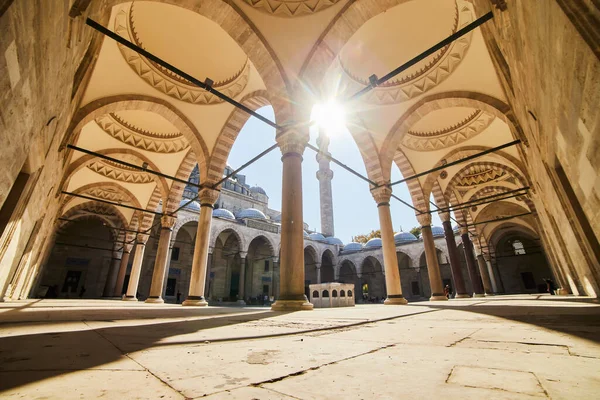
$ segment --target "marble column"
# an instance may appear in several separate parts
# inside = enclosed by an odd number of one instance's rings
[[[247,252],[240,252],[240,269],[239,286],[238,299],[238,303],[244,305],[246,304],[244,299],[245,293],[245,287],[246,283],[245,279],[246,269],[246,260]]]
[[[182,304],[184,306],[208,306],[204,296],[206,277],[208,264],[209,244],[213,206],[218,198],[219,191],[205,188],[200,190],[199,197],[201,205],[194,251],[190,281],[189,294],[187,298]]]
[[[165,215],[161,217],[161,231],[155,261],[150,291],[149,295],[145,302],[148,303],[164,303],[162,295],[163,284],[165,280],[165,274],[168,265],[169,247],[171,240],[172,232],[176,221],[176,217]]]
[[[332,170],[330,168],[330,160],[326,156],[331,154],[328,151],[329,139],[323,129],[320,129],[317,141],[320,152],[316,154],[316,159],[319,165],[319,169],[316,174],[316,176],[319,182],[320,202],[321,233],[327,237],[331,237],[334,236],[334,222],[333,215],[332,192],[332,179],[334,175]]]
[[[485,293],[487,295],[493,295],[493,290],[486,262],[482,254],[477,254],[477,258],[479,269],[483,284]]]
[[[126,274],[131,251],[131,245],[125,245],[121,259],[113,294],[114,297],[121,297],[123,294],[123,287]]]
[[[317,284],[318,284],[322,283],[321,278],[321,263],[316,263],[315,268],[316,266],[317,278]]]
[[[145,246],[149,236],[148,234],[137,234],[137,240],[133,263],[127,290],[124,300],[131,301],[137,301],[137,293],[139,281],[142,265]]]
[[[474,293],[473,297],[484,297],[484,292],[481,281],[478,276],[476,271],[477,267],[473,252],[473,245],[466,229],[467,228],[461,228],[461,236],[469,275],[472,285]]]
[[[382,241],[385,276],[387,298],[383,303],[387,305],[398,305],[407,304],[407,300],[403,297],[402,292],[393,230],[390,209],[389,199],[391,198],[392,190],[386,186],[381,186],[371,191],[372,194],[377,204],[380,224],[381,237]]]
[[[113,255],[107,276],[103,292],[103,297],[110,297],[114,296],[116,282],[118,277],[118,274],[122,256],[122,252],[113,251]]]
[[[464,280],[462,273],[460,260],[454,234],[449,217],[449,213],[440,213],[440,218],[442,219],[445,236],[450,262],[451,272],[455,287],[454,288],[456,294],[455,298],[469,298],[470,296],[467,292]]]
[[[439,264],[431,227],[431,214],[422,214],[417,215],[417,219],[421,225],[421,234],[423,241],[425,252],[427,266],[427,270],[430,284],[431,294],[430,301],[447,301],[448,299],[444,293],[444,288],[441,276]]]
[[[283,164],[282,186],[281,242],[280,265],[280,283],[279,288],[280,292],[278,300],[272,304],[272,310],[281,311],[312,310],[313,306],[306,297],[304,291],[305,278],[304,267],[303,211],[302,206],[302,155],[309,138],[308,128],[304,128],[302,133],[294,130],[290,130],[278,136],[277,139],[282,155],[281,159]]]

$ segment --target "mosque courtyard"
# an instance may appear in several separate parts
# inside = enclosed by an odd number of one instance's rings
[[[446,303],[418,302],[403,306],[361,305],[351,308],[317,309],[311,312],[275,312],[266,307],[217,307],[195,308],[104,300],[29,300],[0,304],[0,397],[32,399],[132,398],[141,399],[391,399],[395,398],[528,399],[597,399],[600,367],[600,306],[596,300],[583,297],[539,295],[516,295],[452,300]]]

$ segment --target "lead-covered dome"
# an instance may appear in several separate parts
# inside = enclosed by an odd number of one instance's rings
[[[436,226],[432,226],[432,229],[431,227],[433,237],[441,237],[445,236],[444,230],[442,227]]]
[[[365,248],[378,248],[382,247],[382,242],[381,238],[372,238],[374,239],[370,239],[365,245]]]
[[[267,195],[265,191],[262,187],[256,186],[254,186],[250,188],[250,192],[255,193],[261,194],[263,195]]]
[[[360,243],[354,242],[350,242],[344,246],[344,250],[345,252],[350,251],[358,251],[362,250],[362,244]]]
[[[313,233],[309,235],[310,239],[315,240],[322,241],[326,241],[326,239],[322,234],[318,233]]]
[[[238,213],[237,218],[242,219],[267,219],[264,213],[261,211],[257,209],[252,208],[248,208],[243,210]]]
[[[235,217],[233,213],[228,210],[221,208],[217,209],[214,209],[212,215],[213,217],[217,217],[227,219],[231,219],[231,220],[235,219]]]
[[[310,238],[309,234],[305,231],[303,231],[303,237],[306,238]]]
[[[342,241],[339,239],[335,237],[327,237],[325,240],[328,244],[335,245],[343,246],[344,245]]]
[[[412,233],[408,232],[402,232],[402,231],[394,235],[394,240],[396,244],[399,244],[413,242],[418,241],[417,237],[415,237]]]
[[[179,207],[182,208],[182,207],[187,210],[194,211],[200,211],[200,205],[199,203],[195,201],[191,201],[191,203],[189,199],[182,199],[179,204]]]

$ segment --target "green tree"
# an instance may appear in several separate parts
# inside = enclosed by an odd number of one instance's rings
[[[411,228],[409,232],[415,236],[415,237],[419,237],[419,236],[421,233],[422,228],[418,226]]]
[[[352,242],[364,243],[368,242],[370,239],[375,238],[381,238],[381,231],[379,230],[374,230],[367,234],[363,234],[352,237]]]

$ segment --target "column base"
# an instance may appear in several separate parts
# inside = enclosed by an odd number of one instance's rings
[[[138,301],[138,299],[134,296],[125,296],[121,299],[124,301]]]
[[[479,297],[485,297],[485,294],[482,294],[474,293],[472,297],[474,298]]]
[[[485,293],[485,296],[488,297],[495,296],[495,294],[493,293]]]
[[[160,297],[150,297],[145,300],[145,303],[151,303],[160,304],[164,303],[164,300]]]
[[[471,298],[471,296],[467,294],[458,294],[453,298],[457,299],[464,298]]]
[[[203,298],[199,299],[189,299],[185,300],[182,304],[182,306],[208,306],[208,302]]]
[[[313,310],[314,305],[306,300],[277,300],[271,305],[271,310],[276,311],[294,311],[309,310]]]
[[[389,297],[384,300],[384,305],[403,305],[408,304],[408,302],[404,297],[400,296],[401,297]]]
[[[240,305],[246,305],[245,301],[243,300],[237,300],[237,303]]]
[[[569,291],[568,290],[563,288],[560,288],[556,290],[556,294],[559,295],[569,295]]]
[[[432,295],[429,299],[429,301],[448,301],[448,298],[444,295]]]

